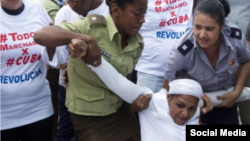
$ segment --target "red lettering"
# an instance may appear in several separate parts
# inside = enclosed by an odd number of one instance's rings
[[[9,49],[8,47],[9,50],[13,49],[12,45],[9,45]]]
[[[0,47],[0,51],[3,51],[8,50],[8,45],[6,44],[2,45],[1,43]]]
[[[23,34],[24,38],[25,39],[29,39],[30,37],[28,33],[24,33],[26,34]]]
[[[29,42],[29,46],[32,46],[33,45],[32,42]]]
[[[186,1],[185,3],[184,1],[183,6],[187,6],[188,5]]]
[[[31,58],[30,63],[34,63],[36,59],[37,55],[38,54],[33,54]]]
[[[37,57],[36,61],[40,61],[41,57],[41,55],[40,53],[38,57]]]
[[[23,47],[23,44],[19,44],[18,47],[21,48]]]
[[[22,60],[22,56],[20,57],[16,60],[16,64],[18,65],[22,64],[18,61],[21,60]]]
[[[21,50],[23,51],[22,55],[28,54],[28,48],[24,49]]]
[[[173,12],[169,12],[171,13],[171,17],[175,17],[176,15],[174,10]]]
[[[180,16],[179,19],[179,23],[183,23],[183,16]]]
[[[186,17],[182,16],[177,17],[179,18],[170,19],[167,23],[168,27],[169,26],[172,24],[182,23],[188,21],[189,19],[187,15],[184,16]]]
[[[155,7],[155,11],[159,13],[159,12],[163,12],[162,11],[161,7]]]
[[[14,49],[18,49],[18,45],[16,43],[14,46]]]
[[[189,20],[188,16],[186,14],[184,20],[185,22]]]
[[[34,35],[34,32],[31,32],[30,34],[30,38],[31,36],[33,39]]]
[[[17,39],[19,40],[23,40],[23,36],[21,35],[17,35]]]
[[[167,25],[169,25],[170,27],[172,19],[170,19],[167,23]]]
[[[28,43],[23,43],[23,47],[25,47],[29,46]]]
[[[23,60],[23,64],[27,64],[28,60],[29,62],[30,56],[25,56]]]
[[[13,41],[16,41],[15,35],[17,35],[17,33],[10,33],[8,34],[12,37]]]
[[[176,24],[177,22],[177,18],[174,18],[173,20],[173,24]]]

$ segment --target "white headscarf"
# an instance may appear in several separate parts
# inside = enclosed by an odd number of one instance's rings
[[[169,90],[169,94],[180,94],[191,95],[196,97],[200,99],[203,93],[201,85],[196,81],[195,81],[191,79],[177,79],[169,83],[170,88]]]

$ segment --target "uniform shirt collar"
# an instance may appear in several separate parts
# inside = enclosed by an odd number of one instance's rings
[[[110,14],[106,17],[106,19],[107,27],[109,35],[110,41],[112,41],[116,33],[118,33],[118,31]]]
[[[139,43],[143,44],[143,40],[139,38],[139,36],[137,35],[133,35],[135,36],[129,36],[127,40],[128,41],[128,45],[123,49],[123,52],[128,52],[133,50],[140,46]],[[121,37],[120,34],[119,34],[117,29],[111,16],[112,15],[108,15],[106,18],[107,27],[109,34],[110,41],[112,41],[116,35],[119,36],[119,37],[121,41]]]

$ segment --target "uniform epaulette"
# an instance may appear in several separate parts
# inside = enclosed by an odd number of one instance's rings
[[[241,40],[242,38],[242,32],[239,28],[231,27],[227,27],[226,31],[226,35],[229,37],[234,38]]]
[[[190,41],[192,40],[188,39],[186,41],[181,44],[178,48],[178,50],[184,57],[194,46],[194,44]]]
[[[101,24],[106,25],[106,20],[104,16],[96,14],[93,14],[86,17],[89,19],[89,20],[91,24]]]

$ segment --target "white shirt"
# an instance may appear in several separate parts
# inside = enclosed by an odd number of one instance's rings
[[[186,128],[185,125],[181,126],[175,124],[173,120],[169,114],[169,108],[167,98],[167,92],[164,88],[159,92],[154,94],[149,88],[136,85],[127,79],[123,76],[111,65],[104,59],[102,57],[102,64],[97,67],[95,67],[88,65],[98,76],[108,88],[119,96],[125,101],[131,104],[139,95],[144,94],[142,95],[149,94],[153,94],[152,98],[149,104],[149,107],[143,111],[139,112],[139,116],[141,129],[141,135],[142,141],[167,141],[165,140],[174,141],[184,141],[185,139]],[[199,124],[198,119],[200,111],[200,108],[198,107],[195,114],[186,124]],[[199,106],[203,105],[201,103]]]
[[[172,118],[169,114],[169,108],[167,98],[167,90],[163,89],[159,91],[160,92],[154,94],[150,102],[149,108],[141,112],[139,112],[139,116],[141,129],[141,137],[142,141],[185,141],[186,139],[186,125],[180,126],[174,123],[173,119]],[[200,108],[197,108],[195,115],[187,122],[187,124],[198,125],[199,121],[198,117],[199,117]]]
[[[35,43],[33,39],[34,32],[48,25],[51,21],[46,11],[40,4],[23,0],[25,7],[24,11],[20,14],[15,16],[9,15],[0,8],[1,16],[1,48],[0,46],[1,54],[1,77],[0,75],[1,83],[1,130],[13,128],[32,123],[48,117],[53,114],[53,110],[51,100],[51,94],[48,81],[46,80],[47,68],[45,63],[48,63],[47,53],[45,48]]]
[[[145,16],[145,22],[141,28],[140,32],[144,39],[144,48],[141,56],[135,69],[138,71],[158,76],[164,76],[164,72],[166,64],[167,64],[168,56],[175,42],[188,30],[192,27],[192,18],[193,0],[178,0],[174,1],[166,0],[167,1],[159,0],[148,0],[148,6],[147,13]]]
[[[63,20],[66,20],[66,22],[71,22],[78,19],[82,17],[83,16],[79,15],[72,10],[69,5],[62,7],[57,13],[57,14],[55,18],[55,25],[61,24]],[[59,59],[57,60],[60,60],[60,64],[65,63],[69,60],[68,59],[69,53],[68,55],[68,50],[67,46],[56,47],[56,54],[58,54]],[[90,10],[87,15],[95,14],[99,14],[105,16],[107,16],[109,13],[109,8],[106,4],[105,0],[103,0],[102,4],[100,6],[93,10]],[[60,70],[59,85],[63,86],[63,83],[62,76],[64,69],[62,69]]]

